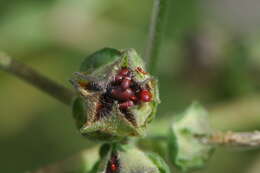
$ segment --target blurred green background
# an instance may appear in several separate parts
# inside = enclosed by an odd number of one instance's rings
[[[260,14],[259,10],[260,2],[256,0],[218,0],[213,1],[185,0],[169,0],[167,16],[158,72],[160,83],[161,103],[156,121],[159,121],[185,109],[194,100],[198,100],[209,109],[213,125],[218,129],[243,130],[251,130],[260,129],[260,81],[259,77],[260,73]],[[133,0],[129,1],[109,0],[88,0],[84,1],[76,0],[1,0],[0,5],[0,49],[29,65],[58,82],[70,87],[68,80],[73,72],[77,71],[84,57],[95,51],[104,47],[125,48],[135,48],[142,56],[144,51],[147,40],[148,27],[152,5],[152,0]],[[36,89],[14,77],[0,71],[0,172],[9,173],[25,172],[68,157],[95,144],[82,138],[75,128],[70,109]],[[247,173],[257,173],[260,169],[256,168],[260,161],[260,151],[254,150],[239,152],[218,149],[207,167],[203,170],[197,172],[210,173],[226,172]],[[158,127],[158,131],[163,130]]]

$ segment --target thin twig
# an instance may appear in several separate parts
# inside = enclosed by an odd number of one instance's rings
[[[229,131],[227,132],[219,132],[215,133],[210,136],[206,137],[201,137],[201,141],[204,143],[209,144],[221,146],[234,147],[250,147],[248,148],[260,147],[260,131],[248,132],[233,132]]]
[[[74,96],[74,92],[69,89],[62,86],[44,76],[33,69],[22,63],[0,52],[0,69],[1,69],[16,76],[29,83],[35,87],[39,89],[67,105],[70,105]]]
[[[165,19],[166,9],[166,5],[167,0],[154,0],[154,2],[152,14],[149,31],[149,36],[145,54],[146,60],[147,61],[149,66],[149,70],[151,73],[155,73],[158,60],[159,51],[162,37],[163,23],[164,17]]]

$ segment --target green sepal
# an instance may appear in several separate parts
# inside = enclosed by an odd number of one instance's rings
[[[104,141],[115,141],[120,140],[128,136],[136,136],[143,135],[143,133],[144,133],[142,128],[137,128],[130,123],[130,122],[125,119],[121,112],[118,111],[117,114],[112,114],[109,116],[98,121],[92,123],[88,125],[89,124],[84,124],[80,129],[81,134],[90,138],[94,140],[98,139]]]
[[[77,97],[74,101],[72,106],[73,116],[74,120],[75,118],[77,128],[79,129],[83,126],[86,121],[87,118],[85,112],[84,114],[85,110],[85,105],[83,99],[81,97]]]
[[[115,61],[115,60],[120,58],[121,54],[122,53],[118,50],[111,48],[104,48],[100,50],[85,58],[80,67],[80,71],[90,73],[110,63]]]

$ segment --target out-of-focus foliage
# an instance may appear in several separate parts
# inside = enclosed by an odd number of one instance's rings
[[[222,129],[249,130],[260,128],[259,116],[251,116],[259,114],[259,91],[260,87],[259,72],[260,65],[259,28],[251,15],[260,12],[249,9],[259,6],[258,2],[246,1],[238,3],[234,0],[208,2],[210,1],[181,0],[169,1],[168,12],[159,66],[160,92],[162,103],[159,107],[157,119],[151,126],[152,130],[159,133],[163,130],[163,119],[175,112],[181,111],[194,100],[199,100],[208,107],[214,107],[212,116],[213,124]],[[148,26],[153,1],[147,0],[133,0],[129,1],[105,0],[70,1],[66,0],[1,0],[0,5],[0,49],[28,64],[55,80],[69,87],[68,80],[73,72],[77,70],[84,57],[97,50],[104,47],[125,48],[135,48],[142,56],[146,45]],[[0,164],[1,172],[9,173],[18,172],[24,172],[70,156],[84,148],[88,147],[94,144],[80,137],[74,125],[70,109],[14,77],[0,71]],[[211,172],[209,173],[228,172],[244,173],[248,171],[251,166],[257,165],[254,159],[260,154],[256,151],[249,151],[241,153],[232,153],[220,150],[216,152],[208,167],[200,172]],[[232,4],[232,9],[240,9],[240,13],[220,13]],[[158,120],[162,121],[160,125],[155,124]],[[231,111],[226,105],[232,105]],[[244,28],[251,28],[249,32]]]

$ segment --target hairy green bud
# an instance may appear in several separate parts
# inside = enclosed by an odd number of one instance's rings
[[[210,157],[214,149],[211,145],[203,144],[197,136],[203,136],[210,135],[212,131],[208,118],[208,114],[200,104],[194,103],[182,114],[176,117],[170,129],[169,138],[169,147],[170,159],[173,163],[175,165],[183,171],[187,171],[203,167]]]
[[[141,151],[134,146],[132,145],[126,144],[128,145],[113,144],[109,150],[108,150],[106,155],[98,162],[98,167],[93,169],[93,173],[147,173],[170,173],[168,166],[166,164],[161,157],[156,154],[150,154],[152,153],[147,154]]]
[[[96,52],[85,59],[81,66],[80,71],[75,73],[71,81],[73,85],[80,95],[75,101],[73,105],[73,113],[78,128],[81,134],[92,139],[112,141],[113,140],[120,140],[126,137],[133,136],[139,136],[143,135],[147,125],[154,117],[159,100],[157,81],[145,71],[145,67],[143,61],[134,49],[118,50],[109,48],[105,48]]]

